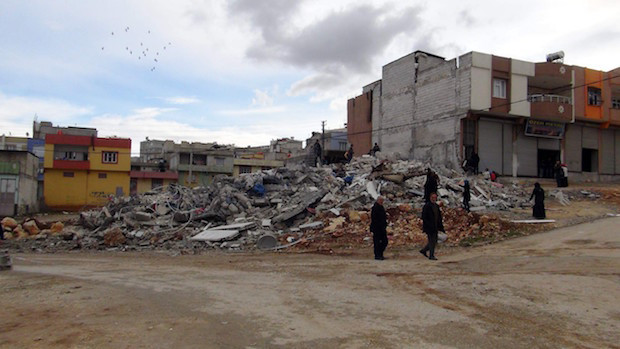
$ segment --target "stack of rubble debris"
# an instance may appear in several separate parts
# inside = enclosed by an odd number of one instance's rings
[[[383,195],[392,217],[389,233],[394,243],[403,245],[419,243],[423,237],[420,231],[419,210],[423,204],[423,189],[428,165],[420,162],[391,159],[378,153],[376,158],[366,155],[347,164],[336,164],[320,168],[301,166],[290,168],[281,168],[233,177],[220,176],[208,187],[189,188],[178,186],[157,189],[141,195],[125,198],[116,198],[103,208],[81,212],[79,221],[69,227],[50,226],[31,220],[20,225],[15,222],[2,222],[8,238],[16,239],[15,248],[49,251],[79,249],[106,249],[129,250],[161,249],[176,250],[180,253],[194,253],[206,248],[245,249],[259,247],[263,249],[278,249],[295,246],[299,248],[321,240],[320,236],[336,237],[360,246],[368,243],[368,211],[378,195]],[[487,216],[464,212],[460,208],[465,174],[439,167],[433,169],[439,176],[439,198],[445,208],[449,229],[449,242],[457,243],[467,236],[485,234],[499,227],[502,223]],[[515,184],[505,185],[471,176],[471,211],[505,210],[516,207],[529,207],[529,194]]]

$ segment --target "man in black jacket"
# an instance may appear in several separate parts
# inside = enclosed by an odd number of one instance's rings
[[[383,204],[384,200],[383,197],[379,196],[376,201],[372,208],[371,213],[371,219],[370,230],[373,234],[374,251],[375,259],[378,260],[384,260],[383,252],[384,252],[388,244],[387,234],[386,230],[387,224],[387,216]]]
[[[419,252],[431,260],[436,260],[434,253],[438,238],[438,231],[446,232],[443,226],[441,212],[439,207],[436,203],[437,199],[437,194],[433,192],[430,195],[430,201],[425,204],[422,211],[423,231],[427,234],[428,242],[426,246],[421,250]],[[426,252],[430,252],[428,256]]]
[[[424,185],[424,197],[425,203],[429,202],[430,200],[430,194],[434,192],[437,192],[438,188],[438,183],[436,174],[429,168],[427,170],[427,176],[426,181]]]

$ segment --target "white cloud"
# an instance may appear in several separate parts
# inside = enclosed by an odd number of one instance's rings
[[[255,96],[252,100],[252,106],[257,106],[263,108],[267,107],[272,106],[274,101],[273,97],[271,97],[267,91],[264,91],[256,89],[254,91]]]
[[[235,109],[223,110],[216,112],[222,115],[236,115],[240,116],[245,115],[261,115],[281,113],[286,112],[287,108],[284,106],[275,106],[271,107],[257,108]]]
[[[24,135],[32,130],[32,122],[37,114],[39,120],[52,120],[56,123],[73,124],[77,118],[92,114],[92,108],[75,105],[63,100],[50,98],[45,98],[18,96],[11,96],[0,93],[0,130],[6,130],[10,131],[14,134]]]
[[[193,104],[201,102],[198,98],[192,96],[190,97],[186,97],[179,96],[175,97],[171,97],[163,98],[164,100],[165,101],[171,104],[184,105],[189,104]]]

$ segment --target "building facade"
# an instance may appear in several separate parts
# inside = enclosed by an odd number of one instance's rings
[[[402,157],[450,165],[456,168],[475,151],[480,155],[480,169],[488,168],[502,175],[539,177],[553,176],[552,166],[558,160],[566,163],[572,175],[587,178],[603,178],[620,174],[620,69],[604,72],[566,64],[557,61],[534,63],[476,52],[471,52],[450,60],[421,51],[417,51],[383,66],[382,79],[364,87],[361,96],[349,101],[348,128],[368,129],[369,113],[372,131],[356,133],[365,137],[363,143],[355,137],[350,138],[353,144],[379,143],[383,151],[400,153]]]
[[[191,187],[200,186],[207,186],[211,184],[215,176],[220,175],[232,175],[233,171],[234,147],[223,145],[219,145],[215,143],[200,143],[196,142],[192,143],[184,142],[177,144],[171,141],[166,141],[164,147],[164,151],[169,160],[169,169],[178,173],[178,184]]]
[[[38,183],[37,178],[39,159],[33,154],[25,150],[0,150],[0,217],[9,216],[20,215],[38,212],[39,208],[39,202],[37,196],[37,191]]]
[[[306,152],[312,156],[313,154],[313,146],[317,140],[322,146],[323,158],[327,163],[335,163],[344,161],[344,153],[348,150],[349,144],[347,137],[347,128],[341,128],[339,129],[333,129],[325,130],[324,134],[320,132],[312,132],[312,136],[306,140]],[[358,156],[362,154],[355,147],[354,152],[354,156]]]
[[[44,200],[47,207],[51,209],[78,209],[84,206],[98,206],[105,205],[111,196],[125,196],[129,194],[131,164],[130,160],[131,140],[119,138],[99,138],[87,136],[66,135],[62,134],[47,134],[45,138],[44,181]]]

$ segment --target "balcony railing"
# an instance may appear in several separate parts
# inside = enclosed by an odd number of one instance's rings
[[[559,95],[543,94],[533,94],[528,96],[528,101],[533,103],[542,102],[551,102],[563,104],[572,104],[571,99],[570,97],[563,96]]]

